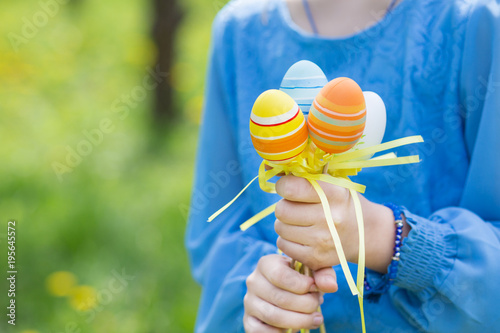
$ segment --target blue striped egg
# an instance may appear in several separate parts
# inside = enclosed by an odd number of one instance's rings
[[[292,65],[285,74],[280,86],[280,90],[286,93],[295,100],[307,119],[308,114],[315,97],[319,92],[328,82],[327,78],[319,66],[312,62],[307,60],[301,60]]]

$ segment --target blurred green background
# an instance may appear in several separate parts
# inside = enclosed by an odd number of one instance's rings
[[[8,283],[4,277],[0,285],[1,315],[0,332],[42,333],[47,332],[193,332],[200,289],[190,275],[187,255],[183,242],[190,195],[211,25],[214,16],[226,1],[182,0],[183,18],[176,32],[175,60],[167,75],[162,74],[174,90],[176,123],[157,126],[153,117],[154,92],[146,87],[144,82],[151,84],[158,50],[151,36],[154,9],[152,1],[130,0],[75,0],[65,3],[60,0],[56,13],[44,21],[42,4],[57,0],[9,0],[0,2],[0,144],[0,255],[2,274],[7,276],[7,221],[16,219],[16,326],[7,325]],[[38,25],[30,32],[27,21]]]

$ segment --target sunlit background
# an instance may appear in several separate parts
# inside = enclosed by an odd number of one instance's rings
[[[0,255],[2,276],[7,276],[7,221],[16,220],[16,327],[7,324],[8,282],[4,277],[0,285],[1,314],[0,332],[46,333],[81,332],[193,332],[200,289],[191,277],[183,241],[191,189],[198,129],[203,98],[203,88],[212,19],[226,1],[199,0],[165,1],[143,0],[2,0],[0,4]]]

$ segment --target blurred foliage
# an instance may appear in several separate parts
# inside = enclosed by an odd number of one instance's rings
[[[0,332],[122,332],[193,332],[200,289],[191,277],[183,240],[192,181],[197,132],[202,101],[203,85],[212,19],[225,1],[182,0],[186,15],[178,34],[177,62],[171,73],[159,78],[169,80],[177,92],[183,124],[164,136],[152,135],[150,125],[152,93],[143,82],[154,83],[152,64],[156,51],[150,37],[151,9],[148,2],[137,0],[82,0],[76,1],[50,0],[1,1],[0,44],[0,268],[7,274],[7,220],[16,219],[16,310],[16,326],[7,325],[4,312],[0,324]],[[8,284],[5,278],[0,285],[0,301],[6,313]],[[86,308],[77,305],[92,296]]]

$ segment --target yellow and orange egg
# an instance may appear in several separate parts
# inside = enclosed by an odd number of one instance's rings
[[[314,144],[319,148],[328,153],[341,153],[349,150],[358,142],[362,135],[365,127],[366,117],[366,108],[364,96],[362,91],[358,84],[352,79],[344,77],[340,77],[331,81],[322,88],[316,97],[311,108],[308,118],[308,123],[309,133]]]
[[[258,154],[264,159],[271,162],[279,164],[286,164],[293,160],[303,152],[307,145],[308,141],[308,131],[305,117],[297,104],[292,98],[282,91],[272,89],[264,92],[258,97],[253,106],[250,118],[250,131],[252,142]]]

